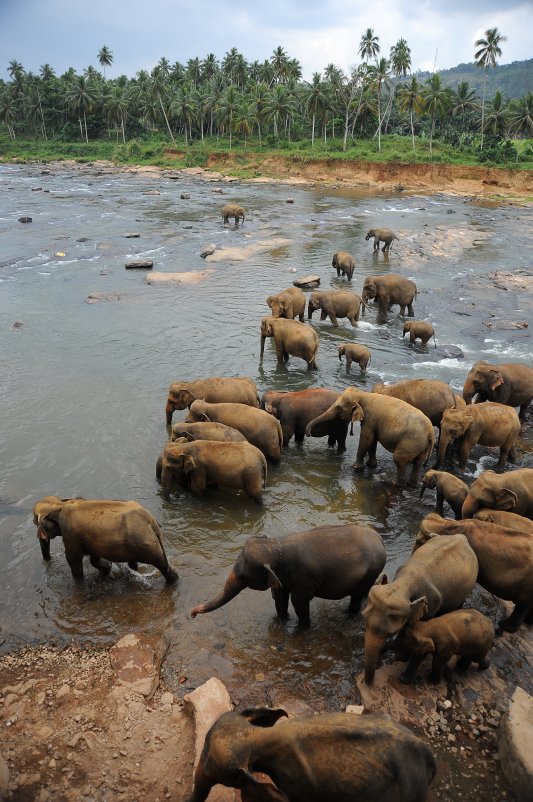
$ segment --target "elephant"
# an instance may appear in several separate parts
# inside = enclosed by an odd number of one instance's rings
[[[245,442],[246,438],[243,434],[234,428],[220,423],[204,421],[198,422],[180,422],[173,424],[171,432],[171,441],[173,442],[180,438],[185,438],[190,441],[195,440],[206,440],[226,442]]]
[[[192,403],[187,417],[187,422],[198,422],[203,420],[213,422],[222,423],[235,429],[245,436],[247,441],[259,449],[271,463],[278,464],[281,459],[281,451],[283,443],[283,435],[281,425],[274,417],[263,410],[250,407],[242,404],[226,403],[210,403],[198,400]]]
[[[338,278],[342,275],[346,276],[347,279],[351,281],[355,267],[355,262],[353,256],[344,251],[334,252],[332,263],[332,267],[336,269]]]
[[[198,440],[191,442],[182,439],[165,444],[162,456],[156,465],[156,476],[160,468],[160,477],[165,493],[176,483],[201,498],[209,485],[234,490],[242,490],[259,505],[262,505],[262,491],[266,486],[267,468],[266,459],[260,450],[248,442],[223,442]]]
[[[365,371],[371,359],[371,351],[365,346],[360,344],[343,342],[338,347],[339,362],[343,360],[341,358],[344,354],[346,358],[346,372],[349,373],[353,361],[359,364],[361,372]]]
[[[432,653],[432,668],[429,681],[439,683],[449,660],[455,655],[460,657],[457,663],[457,669],[466,670],[472,661],[477,663],[479,670],[485,670],[491,665],[487,655],[493,645],[495,634],[492,620],[475,609],[468,610],[460,609],[426,621],[412,621],[407,625],[402,638],[402,651],[409,655],[409,663],[400,678],[402,682],[410,683],[414,680],[419,666],[427,654]]]
[[[465,536],[476,555],[479,567],[477,582],[489,592],[502,599],[514,602],[515,608],[509,617],[501,620],[499,624],[499,630],[515,632],[522,623],[533,624],[533,535],[527,532],[521,532],[489,522],[473,519],[453,521],[441,517],[435,513],[431,513],[423,519],[416,537],[415,548],[424,547],[435,538],[448,537],[457,537],[459,532]]]
[[[481,361],[474,364],[468,375],[463,388],[463,397],[468,405],[476,395],[476,402],[491,401],[519,408],[519,417],[523,419],[527,408],[533,398],[533,368],[520,364],[507,363],[494,365]]]
[[[379,247],[380,241],[384,243],[382,250],[384,253],[389,251],[393,241],[399,237],[391,230],[386,228],[376,228],[368,230],[365,239],[367,241],[372,238],[374,239],[373,248],[374,252],[379,251]]]
[[[422,478],[422,485],[419,498],[422,499],[426,488],[436,488],[437,493],[436,510],[442,517],[443,513],[443,504],[445,500],[448,503],[454,513],[456,521],[461,519],[462,504],[468,493],[468,487],[465,482],[448,472],[435,470],[428,470]]]
[[[160,571],[169,585],[178,580],[178,573],[170,567],[162,541],[161,529],[154,517],[136,501],[98,500],[88,500],[80,498],[61,499],[55,496],[47,496],[37,501],[33,508],[33,521],[37,528],[37,533],[43,558],[50,561],[50,540],[58,536],[62,537],[67,561],[75,580],[83,580],[83,557],[89,554],[91,565],[104,573],[109,573],[112,562],[127,562],[131,570],[138,570],[138,562],[152,565]]]
[[[533,535],[533,521],[523,516],[512,513],[499,510],[486,509],[482,509],[474,514],[473,518],[494,523],[500,526],[517,530],[523,532],[527,532]]]
[[[282,538],[255,536],[248,539],[237,559],[221,593],[209,602],[193,607],[191,617],[210,612],[223,606],[246,588],[257,590],[271,590],[278,616],[284,621],[288,618],[289,596],[302,628],[310,625],[309,603],[314,597],[335,600],[350,596],[349,613],[358,614],[362,600],[385,565],[386,553],[380,535],[369,527],[350,524],[321,526],[313,529],[290,534]]]
[[[406,308],[410,317],[414,317],[413,302],[417,295],[417,288],[415,283],[398,274],[388,274],[370,276],[365,279],[362,292],[362,304],[367,304],[369,300],[374,299],[378,306],[379,315],[385,316],[393,305],[400,305],[400,315],[404,317]]]
[[[355,327],[360,317],[361,300],[360,296],[350,291],[345,291],[332,290],[330,291],[324,291],[312,292],[309,298],[308,305],[308,319],[311,319],[314,311],[320,308],[321,312],[320,319],[325,320],[328,315],[333,325],[338,326],[338,317],[346,317],[350,322]]]
[[[244,224],[245,214],[245,209],[241,206],[235,203],[229,203],[224,205],[222,209],[222,213],[224,225],[228,224],[230,217],[234,219],[235,225],[238,225],[240,219]]]
[[[304,322],[304,317],[306,300],[305,295],[302,290],[296,287],[291,287],[282,291],[275,295],[272,295],[267,298],[267,305],[272,309],[272,317],[277,318],[295,319],[297,316],[301,322]]]
[[[512,512],[533,520],[533,468],[523,468],[496,475],[494,471],[489,470],[482,472],[469,487],[469,492],[463,504],[462,511],[462,518],[472,518],[477,511],[483,508]]]
[[[422,343],[425,346],[433,336],[435,348],[437,347],[433,325],[425,321],[415,320],[403,322],[403,338],[407,332],[410,336],[410,343],[414,344],[418,338]]]
[[[195,771],[193,790],[185,802],[205,802],[213,786],[217,784],[240,789],[243,799],[258,802],[343,802],[425,802],[428,788],[436,772],[436,763],[430,748],[407,728],[394,722],[388,714],[372,714],[361,716],[343,712],[288,718],[284,709],[249,708],[222,714],[207,732],[203,749]],[[255,771],[267,774],[275,785],[263,783],[253,775]],[[282,716],[288,719],[276,724]]]
[[[297,443],[303,443],[307,424],[331,406],[341,394],[337,391],[321,388],[314,388],[305,390],[290,392],[269,390],[263,395],[262,404],[267,412],[279,420],[281,424],[283,435],[283,445],[287,446],[293,435]],[[333,446],[337,444],[339,454],[346,450],[346,440],[348,429],[348,421],[335,421],[325,426],[316,436],[328,436],[328,445]]]
[[[391,384],[377,384],[373,386],[372,392],[382,395],[397,398],[409,404],[423,412],[431,421],[433,425],[439,428],[444,410],[455,407],[456,403],[453,391],[447,383],[438,380],[428,379],[411,379]]]
[[[166,424],[171,425],[173,410],[184,410],[191,405],[193,401],[199,399],[214,403],[225,402],[240,403],[259,408],[259,398],[257,388],[254,382],[248,378],[209,378],[190,381],[177,381],[172,383],[169,388],[168,397],[166,405]]]
[[[290,355],[304,359],[307,364],[309,370],[317,369],[316,358],[318,347],[318,336],[313,329],[298,321],[264,317],[261,323],[261,337],[260,360],[263,360],[265,339],[273,336],[278,362],[282,363],[288,361]]]
[[[347,388],[329,409],[309,423],[306,430],[306,435],[313,436],[318,426],[320,431],[324,424],[329,424],[334,420],[341,420],[347,422],[361,421],[361,429],[356,461],[352,467],[356,470],[362,470],[364,466],[364,457],[368,454],[368,466],[372,468],[376,467],[376,450],[378,442],[387,450],[392,453],[397,472],[396,484],[402,488],[405,484],[406,466],[412,463],[412,471],[408,484],[412,487],[416,487],[420,468],[430,456],[434,445],[434,431],[431,422],[423,413],[401,400],[358,390],[354,388]]]
[[[394,580],[389,584],[386,575],[371,588],[368,595],[368,605],[362,613],[366,623],[365,640],[365,683],[372,684],[380,653],[388,638],[398,635],[411,620],[430,618],[460,608],[471,591],[478,575],[478,560],[465,535],[457,534],[453,538],[436,536],[421,548],[416,550],[396,572]]]
[[[448,447],[453,440],[457,441],[459,464],[461,471],[465,470],[468,458],[472,449],[478,444],[491,447],[500,447],[500,455],[497,465],[497,469],[503,469],[508,459],[514,462],[515,458],[514,444],[520,430],[520,423],[518,415],[514,408],[493,402],[484,402],[468,406],[462,409],[446,409],[443,414],[441,425],[441,433],[438,452],[438,465],[443,461]]]

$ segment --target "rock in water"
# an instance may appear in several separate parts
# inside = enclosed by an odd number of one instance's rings
[[[153,269],[153,260],[149,259],[141,259],[139,260],[132,260],[125,263],[125,269]]]
[[[208,256],[214,253],[216,246],[213,244],[211,244],[206,246],[200,251],[200,256],[204,259]]]
[[[320,285],[320,276],[316,275],[308,275],[293,281],[293,285],[299,287],[303,289],[314,289]]]
[[[18,222],[23,223],[31,223],[32,221],[32,217],[27,216],[23,216],[19,218],[18,217]]]

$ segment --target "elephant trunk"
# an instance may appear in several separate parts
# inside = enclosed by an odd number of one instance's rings
[[[49,561],[50,559],[50,542],[48,537],[43,531],[40,526],[38,530],[38,535],[42,556],[44,560]]]
[[[475,500],[469,495],[465,499],[463,503],[461,511],[461,515],[462,519],[473,518],[474,514],[478,511],[479,507]]]
[[[367,628],[365,634],[365,664],[364,677],[366,685],[371,685],[373,681],[375,672],[380,660],[380,654],[386,641],[386,636],[377,633],[371,629]]]
[[[327,410],[316,418],[309,422],[306,428],[305,433],[308,437],[312,436],[319,437],[329,434],[330,423],[333,421],[335,416],[328,410]]]
[[[194,618],[199,614],[208,613],[225,605],[241,592],[247,585],[244,580],[237,576],[236,572],[233,570],[229,576],[220,595],[205,604],[198,605],[191,610],[191,617]]]
[[[474,387],[472,382],[468,381],[464,383],[463,392],[463,398],[466,404],[471,404],[476,391]]]
[[[438,469],[444,460],[446,453],[451,442],[452,438],[449,433],[445,432],[444,433],[441,427],[439,442],[438,454],[435,466]]]
[[[165,406],[166,419],[166,423],[168,426],[171,425],[173,412],[174,411],[174,407],[170,400],[167,400],[166,407]]]

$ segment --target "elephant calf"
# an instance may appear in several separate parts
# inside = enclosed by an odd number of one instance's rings
[[[91,565],[105,573],[109,573],[111,567],[110,562],[127,562],[131,569],[137,570],[139,562],[155,566],[170,584],[178,580],[178,574],[170,567],[163,545],[160,527],[151,514],[135,501],[90,500],[80,499],[60,499],[54,496],[46,496],[34,505],[33,517],[44,560],[50,560],[50,540],[60,535],[63,539],[66,558],[74,578],[78,580],[83,579],[83,556],[90,556]]]
[[[435,470],[428,470],[422,478],[422,485],[419,498],[422,499],[426,488],[436,488],[437,497],[436,504],[436,512],[443,517],[443,504],[445,500],[454,512],[455,520],[460,520],[462,516],[462,506],[465,499],[468,494],[468,487],[465,482],[448,472]]]
[[[321,527],[288,535],[283,538],[251,537],[245,544],[220,594],[209,602],[196,606],[191,612],[192,617],[215,610],[226,604],[247,587],[256,590],[271,590],[279,617],[285,620],[288,616],[289,596],[302,627],[310,624],[309,603],[315,597],[336,600],[350,596],[349,612],[358,613],[362,600],[385,565],[386,554],[380,535],[369,527],[354,525],[327,525]]]
[[[265,802],[346,802],[425,802],[428,788],[436,772],[436,764],[430,748],[407,728],[395,723],[387,714],[356,715],[348,713],[325,713],[307,717],[290,718],[276,724],[280,718],[288,716],[284,709],[251,708],[225,713],[212,725],[206,736],[204,746],[195,772],[193,790],[186,802],[204,802],[215,784],[240,789],[243,799]],[[253,771],[259,771],[269,776],[275,785],[265,784],[254,777]]]
[[[459,658],[456,667],[462,670],[468,668],[471,662],[477,663],[480,671],[489,668],[490,660],[486,658],[493,644],[495,635],[494,628],[491,620],[476,610],[460,609],[427,621],[412,621],[405,629],[401,642],[401,647],[409,656],[409,664],[400,678],[404,683],[411,683],[414,679],[419,666],[427,654],[433,653],[432,668],[429,678],[431,682],[439,683],[449,660],[456,654]]]
[[[268,297],[266,302],[272,311],[272,317],[277,318],[295,319],[297,316],[301,322],[304,322],[304,317],[306,300],[305,295],[302,290],[296,287],[290,287],[290,288]]]
[[[380,242],[384,242],[383,249],[382,249],[384,253],[389,251],[393,241],[399,237],[391,230],[386,228],[376,228],[368,230],[365,239],[367,241],[372,238],[374,239],[373,248],[374,251],[379,251],[379,246]]]
[[[338,326],[338,317],[346,317],[350,322],[355,327],[360,317],[361,299],[356,293],[348,291],[334,291],[326,291],[312,292],[309,298],[308,305],[308,319],[311,319],[314,311],[320,308],[321,312],[320,320],[324,320],[329,316],[333,325]]]
[[[515,461],[514,445],[520,431],[520,421],[516,410],[512,407],[492,402],[483,402],[458,409],[446,409],[443,414],[441,424],[441,432],[438,451],[439,463],[444,459],[448,446],[453,440],[457,440],[459,464],[461,470],[464,471],[471,451],[477,444],[492,447],[500,447],[500,455],[497,465],[497,469],[503,469],[508,459]]]
[[[339,361],[342,361],[341,357],[344,355],[346,358],[346,372],[349,373],[352,362],[356,362],[359,365],[361,372],[365,371],[371,359],[371,352],[366,346],[353,343],[341,343],[338,347],[338,353]]]
[[[228,224],[230,217],[234,219],[235,225],[238,225],[240,219],[244,224],[245,215],[245,211],[243,207],[235,203],[230,203],[223,206],[222,213],[224,225]]]
[[[429,340],[433,337],[436,349],[436,340],[433,326],[429,323],[424,321],[415,320],[411,321],[406,321],[403,326],[403,338],[407,332],[410,336],[410,343],[414,344],[417,339],[421,341],[423,345],[427,344]]]
[[[355,267],[355,262],[353,257],[349,253],[342,251],[334,253],[332,261],[332,267],[336,269],[337,276],[345,275],[348,280],[352,279],[353,274]]]

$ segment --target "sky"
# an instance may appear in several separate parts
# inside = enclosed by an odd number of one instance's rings
[[[220,61],[233,46],[249,61],[269,59],[276,47],[282,46],[290,58],[299,59],[305,81],[331,63],[346,71],[361,61],[358,50],[363,35],[369,27],[379,39],[380,55],[388,57],[392,46],[403,36],[411,50],[412,71],[443,70],[474,60],[475,42],[491,27],[508,39],[501,43],[502,54],[498,64],[533,58],[533,0],[375,0],[371,3],[366,0],[232,0],[0,0],[0,78],[9,79],[7,70],[10,60],[20,61],[26,71],[38,73],[41,65],[48,62],[59,76],[71,66],[80,74],[89,64],[100,70],[97,54],[104,45],[113,53],[113,65],[106,69],[106,78],[113,78],[124,74],[131,78],[141,69],[150,71],[163,56],[172,63],[213,53]]]

